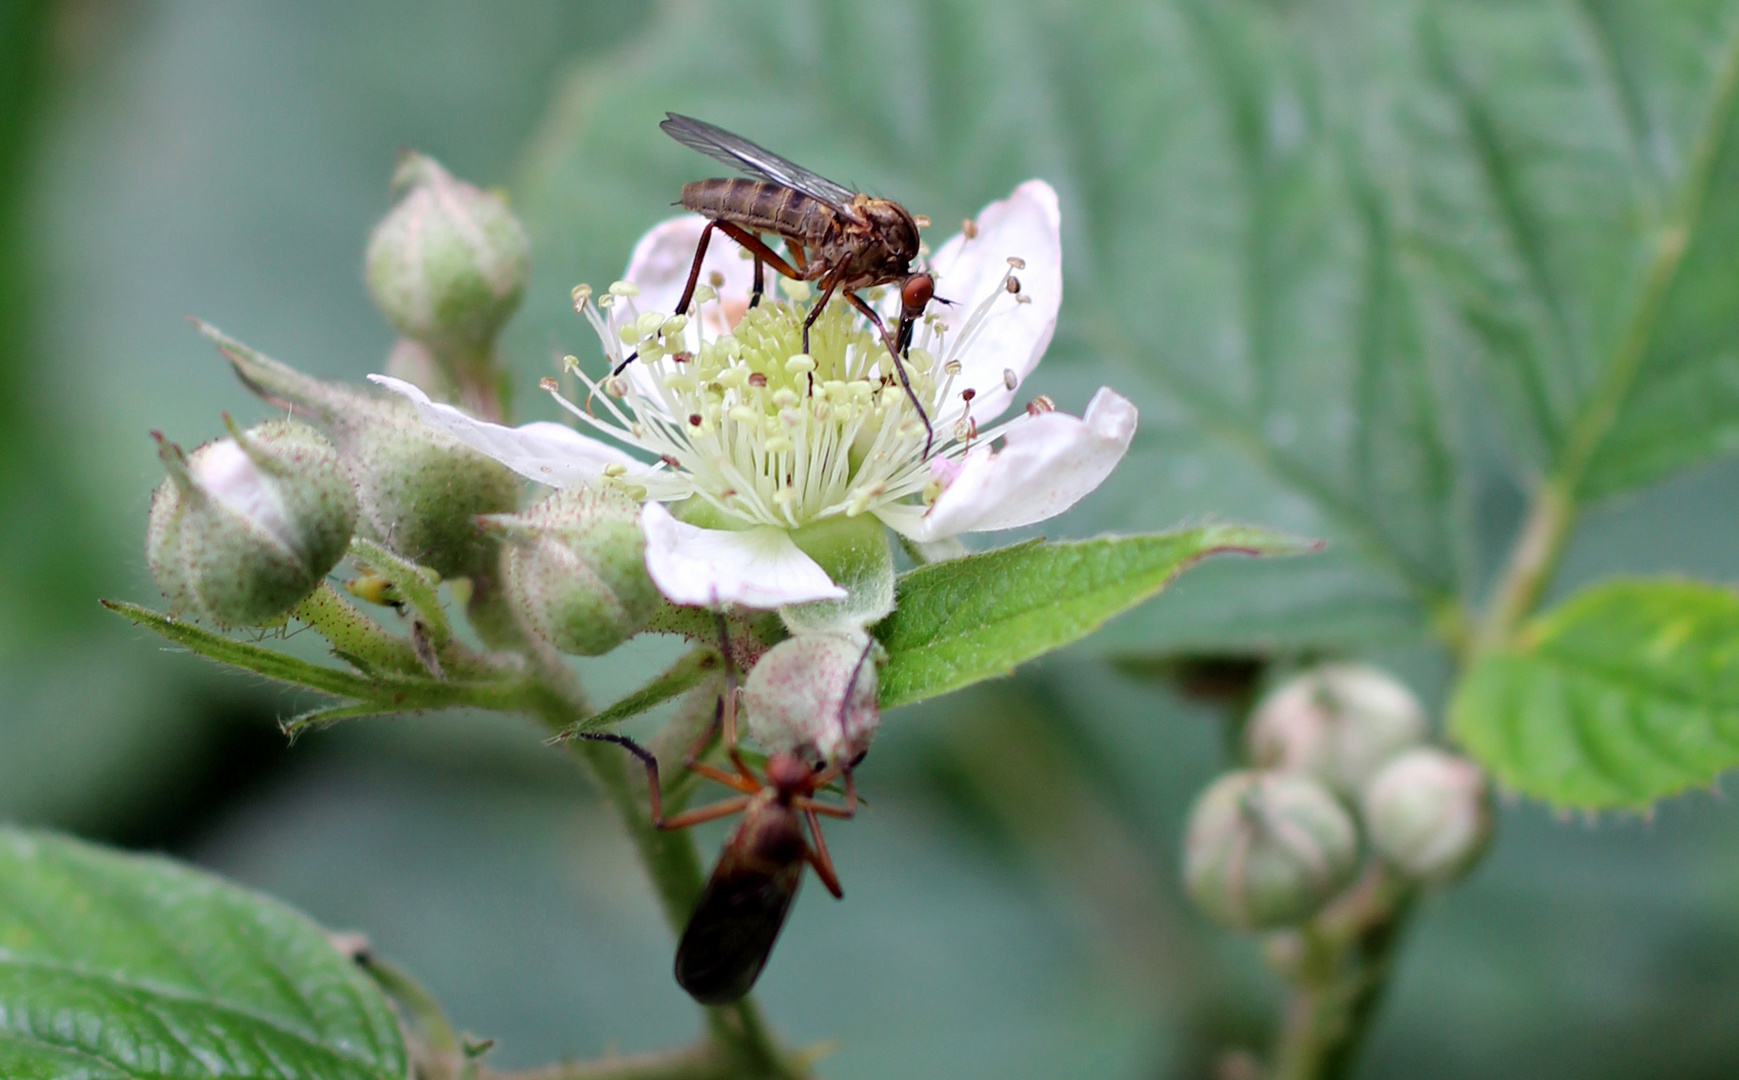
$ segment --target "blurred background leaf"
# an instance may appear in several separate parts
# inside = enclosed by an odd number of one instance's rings
[[[840,1039],[827,1076],[1209,1076],[1219,1051],[1263,1039],[1276,1001],[1252,944],[1210,930],[1184,906],[1173,867],[1184,808],[1227,758],[1224,715],[1281,667],[1332,650],[1391,665],[1428,696],[1440,695],[1447,665],[1428,637],[1445,598],[1478,599],[1516,530],[1529,477],[1550,460],[1561,428],[1610,342],[1650,224],[1678,180],[1739,8],[1729,1],[1172,0],[1158,4],[775,2],[269,5],[57,0],[1,6],[0,350],[0,814],[185,854],[373,939],[423,977],[503,1066],[678,1043],[696,1024],[669,975],[670,945],[626,844],[570,766],[527,726],[466,715],[353,725],[284,747],[270,721],[300,703],[175,655],[97,610],[96,596],[154,601],[141,553],[154,427],[187,444],[218,433],[218,411],[264,416],[182,318],[200,314],[311,373],[355,379],[380,365],[391,337],[361,288],[360,257],[398,148],[425,150],[471,181],[509,186],[533,233],[536,279],[510,336],[524,420],[555,415],[531,390],[564,351],[596,362],[567,290],[618,276],[634,239],[711,165],[657,132],[666,108],[699,115],[937,220],[932,243],[1027,176],[1045,176],[1063,195],[1067,296],[1055,346],[1028,386],[1077,411],[1101,382],[1136,397],[1144,418],[1133,459],[1050,536],[1240,521],[1328,540],[1328,551],[1305,559],[1209,563],[1079,647],[1003,681],[891,715],[862,776],[873,810],[829,835],[849,899],[805,896],[763,984],[769,1015],[792,1040]],[[1471,882],[1429,905],[1416,925],[1363,1076],[1725,1077],[1739,1054],[1739,821],[1716,800],[1691,794],[1653,816],[1566,827],[1535,807],[1509,808],[1494,853]],[[1688,248],[1683,290],[1587,490],[1608,495],[1576,532],[1555,595],[1619,571],[1732,580],[1739,569],[1739,471],[1730,460],[1733,243]],[[639,644],[580,670],[595,701],[612,701],[675,659],[670,647]],[[1479,123],[1507,155],[1518,211],[1496,206]],[[1518,379],[1527,358],[1554,387],[1535,411]]]

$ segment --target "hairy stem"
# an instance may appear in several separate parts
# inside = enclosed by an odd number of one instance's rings
[[[1273,1058],[1270,1080],[1340,1080],[1350,1074],[1386,987],[1394,956],[1412,909],[1413,891],[1399,882],[1379,864],[1374,864],[1348,894],[1298,934],[1297,953],[1284,964],[1291,985]]]

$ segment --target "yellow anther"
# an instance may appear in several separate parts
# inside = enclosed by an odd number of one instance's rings
[[[610,284],[609,291],[612,295],[620,297],[630,297],[637,296],[640,290],[637,284],[624,280],[619,280]]]
[[[758,424],[762,418],[762,414],[755,410],[743,405],[736,405],[729,410],[728,415],[732,420],[742,424]]]
[[[797,403],[799,396],[795,391],[788,387],[781,387],[772,394],[773,403],[780,408],[787,408]]]
[[[787,437],[780,435],[765,440],[764,446],[768,453],[779,454],[791,451],[794,447],[794,443]]]
[[[807,354],[800,353],[790,357],[785,364],[786,371],[793,375],[807,374],[816,370],[816,364],[813,358]]]
[[[603,475],[608,478],[615,478],[623,476],[627,474],[627,468],[624,464],[618,463],[612,463],[604,467]]]
[[[782,279],[780,287],[787,297],[795,302],[803,302],[809,299],[811,295],[810,286],[805,282]]]
[[[671,316],[663,321],[659,331],[662,337],[672,337],[682,333],[688,321],[687,316],[678,314]]]

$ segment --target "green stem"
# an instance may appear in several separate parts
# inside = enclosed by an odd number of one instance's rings
[[[1411,913],[1414,893],[1379,865],[1374,865],[1350,893],[1300,933],[1302,953],[1287,972],[1291,985],[1273,1058],[1270,1080],[1340,1080],[1350,1074],[1386,987],[1394,957]]]
[[[715,1044],[708,1042],[696,1046],[670,1051],[561,1064],[509,1072],[482,1070],[477,1074],[478,1080],[726,1080],[736,1074],[733,1062],[721,1053]]]

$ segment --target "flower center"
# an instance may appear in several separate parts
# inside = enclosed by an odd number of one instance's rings
[[[727,331],[706,335],[729,324],[712,291],[703,285],[696,293],[693,317],[635,310],[636,286],[619,281],[594,305],[585,286],[575,291],[576,305],[598,332],[613,374],[594,380],[569,356],[566,364],[591,390],[584,407],[561,402],[582,421],[661,460],[651,476],[636,476],[634,496],[670,500],[692,494],[733,520],[788,529],[837,515],[855,517],[880,506],[918,496],[929,502],[940,489],[937,472],[982,438],[971,418],[971,390],[949,398],[961,365],[953,356],[997,297],[987,298],[952,342],[939,318],[928,317],[902,362],[913,395],[909,398],[885,342],[852,307],[835,299],[810,324],[808,352],[803,348],[803,325],[813,308],[804,303],[767,297]],[[929,435],[911,397],[938,428],[929,459],[923,452]],[[940,364],[929,347],[941,348],[948,359]],[[621,482],[629,482],[626,469],[615,468]],[[614,422],[594,414],[599,405]],[[786,294],[805,295],[787,283]]]

